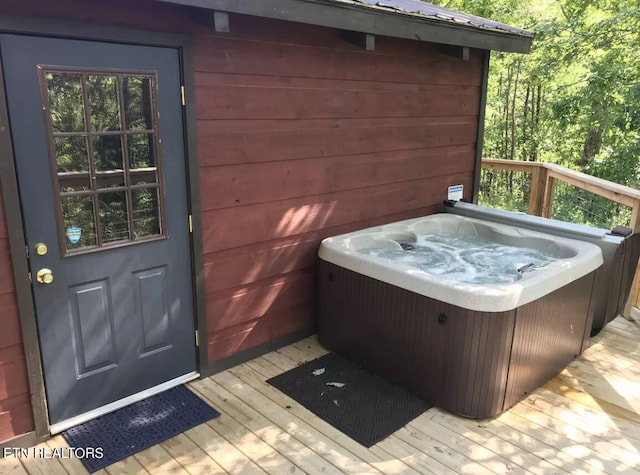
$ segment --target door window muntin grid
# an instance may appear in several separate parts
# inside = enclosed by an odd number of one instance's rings
[[[159,132],[157,98],[157,79],[155,71],[143,71],[70,68],[51,66],[38,66],[43,106],[49,141],[49,155],[56,206],[56,217],[61,255],[65,257],[162,239],[166,239],[165,210]],[[61,130],[61,116],[52,104],[50,87],[54,76],[75,80],[75,90],[69,94],[81,100],[81,104],[70,108],[67,130]],[[110,83],[113,88],[111,113],[116,115],[110,119],[97,116],[97,104],[102,104],[106,110],[110,104],[97,100],[93,84]],[[69,202],[76,202],[73,210],[88,223],[80,230],[81,237],[76,246],[71,239],[69,218]],[[144,116],[135,118],[134,103],[128,101],[128,86],[135,81],[141,84],[137,114]],[[114,207],[126,215],[126,229],[106,229],[114,226]],[[106,144],[111,146],[111,161],[121,162],[121,168],[109,169]],[[60,159],[66,150],[75,150],[76,155],[84,151],[84,158],[70,155],[62,165]],[[139,153],[141,148],[146,150],[146,158]],[[146,113],[144,93],[145,87],[147,92]],[[142,203],[151,204],[151,209],[143,207]],[[90,212],[94,215],[92,221],[87,218]],[[136,221],[136,213],[143,216]],[[87,170],[81,170],[81,165],[86,165]]]

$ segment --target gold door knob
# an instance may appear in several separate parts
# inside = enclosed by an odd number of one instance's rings
[[[37,272],[36,277],[37,282],[41,283],[42,284],[49,284],[53,282],[53,275],[51,270],[47,268],[42,268]]]

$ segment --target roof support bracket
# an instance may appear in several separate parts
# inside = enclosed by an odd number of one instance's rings
[[[340,36],[343,40],[347,42],[355,45],[366,50],[371,51],[375,50],[375,35],[367,33],[358,32],[347,30],[340,30]]]
[[[216,10],[213,12],[213,16],[214,30],[217,32],[222,33],[226,33],[230,32],[229,21],[229,13]]]
[[[449,45],[441,45],[438,47],[438,51],[443,54],[459,59],[461,59],[464,61],[468,61],[470,56],[470,48],[468,47]]]

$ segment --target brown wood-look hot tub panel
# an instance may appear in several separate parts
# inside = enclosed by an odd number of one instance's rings
[[[505,399],[504,411],[527,396],[532,389],[541,385],[563,370],[569,362],[581,354],[585,341],[589,336],[593,316],[592,299],[584,297],[591,296],[595,273],[591,273],[548,295],[518,309],[514,334],[508,387]]]
[[[454,413],[473,418],[494,417],[507,409],[563,369],[582,349],[585,330],[590,323],[589,305],[593,274],[588,275],[536,301],[511,311],[494,313],[472,311],[411,292],[326,262],[321,261],[319,271],[318,332],[321,343],[331,350],[348,357],[415,392],[436,405]]]
[[[509,343],[513,332],[515,311],[494,313],[476,312],[430,299],[426,304],[431,309],[435,301],[444,308],[442,312],[446,317],[445,325],[448,341],[442,356],[445,376],[445,384],[434,404],[461,415],[473,417],[483,414],[495,414],[502,411],[507,380],[511,347]]]
[[[502,411],[510,348],[508,344],[513,333],[515,312],[487,313],[475,312],[432,299],[321,261],[319,275],[319,315],[318,332],[321,343],[333,351],[349,357],[419,394],[436,405],[460,414],[472,416],[481,413],[498,413]]]

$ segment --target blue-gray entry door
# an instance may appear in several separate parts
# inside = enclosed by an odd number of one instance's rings
[[[0,47],[29,260],[51,426],[94,413],[189,376],[196,371],[189,223],[183,134],[179,53],[177,49],[1,34]]]

